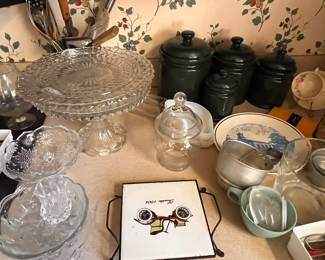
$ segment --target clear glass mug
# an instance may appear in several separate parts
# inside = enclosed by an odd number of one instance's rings
[[[13,130],[22,130],[27,128],[34,124],[36,120],[35,116],[26,112],[32,108],[32,104],[25,101],[20,97],[16,93],[16,86],[19,72],[15,65],[10,63],[0,63],[0,116],[9,117],[11,118],[7,122],[7,127]]]
[[[290,142],[287,146],[280,163],[279,173],[275,181],[274,186],[286,199],[291,200],[296,208],[298,217],[298,224],[304,224],[322,220],[325,220],[325,189],[319,186],[311,179],[310,175],[313,174],[313,169],[311,166],[311,155],[315,150],[325,148],[325,140],[313,138],[300,138]]]

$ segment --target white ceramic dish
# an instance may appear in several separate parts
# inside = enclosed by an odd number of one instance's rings
[[[293,93],[293,97],[297,104],[302,107],[306,109],[313,110],[319,110],[325,108],[325,72],[317,70],[313,71],[306,71],[299,74],[293,79],[291,87]]]
[[[220,150],[225,140],[230,139],[240,140],[253,146],[259,149],[273,148],[283,153],[285,147],[291,140],[304,137],[300,131],[293,126],[283,120],[266,114],[250,112],[240,113],[231,115],[218,122],[214,129],[214,141],[218,150]]]
[[[192,109],[192,111],[198,115],[201,119],[203,124],[202,127],[202,131],[198,137],[192,142],[194,143],[200,147],[206,148],[212,145],[214,141],[213,138],[213,119],[211,113],[204,107],[197,103],[189,101],[186,101],[185,104]],[[167,108],[173,105],[174,105],[174,100],[170,99],[169,99],[165,101],[165,108]]]

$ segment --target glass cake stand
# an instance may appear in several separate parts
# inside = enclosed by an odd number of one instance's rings
[[[83,140],[85,152],[90,155],[104,155],[119,150],[126,141],[126,132],[122,126],[111,123],[105,117],[114,113],[130,111],[142,103],[150,91],[151,84],[154,74],[153,66],[145,57],[137,53],[115,47],[109,48],[91,47],[93,48],[69,49],[43,57],[29,66],[20,74],[17,90],[21,96],[47,115],[62,117],[69,120],[91,121],[79,131]]]

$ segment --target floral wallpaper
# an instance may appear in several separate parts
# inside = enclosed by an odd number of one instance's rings
[[[207,41],[211,46],[215,46],[236,35],[242,36],[247,44],[251,45],[259,55],[269,51],[278,46],[284,46],[291,55],[325,55],[325,32],[323,28],[325,21],[325,0],[302,1],[296,0],[149,0],[143,1],[117,0],[110,16],[110,26],[115,25],[119,26],[119,33],[115,38],[104,44],[104,46],[117,46],[143,54],[150,58],[159,57],[159,45],[183,30],[190,29],[196,32],[196,36]],[[0,9],[0,16],[3,21],[0,26],[0,61],[11,62],[35,60],[42,55],[53,51],[52,47],[32,26],[28,17],[25,4],[21,4]],[[70,12],[74,24],[78,29],[80,37],[84,31],[95,23],[100,8],[101,0],[68,0]],[[64,23],[56,0],[49,0],[50,5],[53,10],[61,35],[65,32]]]

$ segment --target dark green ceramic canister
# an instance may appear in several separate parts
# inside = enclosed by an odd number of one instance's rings
[[[194,37],[194,31],[183,31],[180,35],[168,40],[160,46],[161,64],[160,83],[159,94],[168,99],[173,98],[174,94],[180,91],[186,94],[188,100],[198,102],[200,90],[211,68],[211,61],[213,53],[213,50],[204,40]]]
[[[237,89],[237,85],[236,80],[229,75],[225,74],[214,73],[208,77],[205,81],[205,85],[201,92],[200,100],[200,104],[201,104],[209,110],[212,116],[214,121],[217,121],[231,114],[235,103],[235,93]]]
[[[258,107],[266,109],[270,109],[274,106],[281,106],[284,100],[287,95],[291,85],[294,75],[296,71],[296,64],[294,60],[290,57],[286,55],[286,51],[283,49],[278,49],[273,53],[265,56],[257,61],[256,65],[256,69],[254,73],[250,88],[247,96],[247,100],[252,104]]]
[[[237,83],[237,87],[235,101],[235,105],[238,105],[244,102],[246,98],[246,96],[255,67],[256,56],[253,50],[247,45],[243,44],[243,38],[237,36],[231,38],[231,44],[227,43],[221,44],[216,47],[213,59],[213,71],[218,72],[222,70],[226,71],[229,74],[236,79]]]

